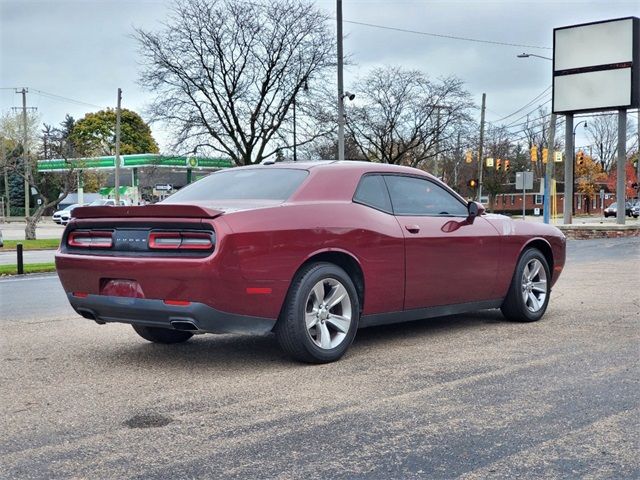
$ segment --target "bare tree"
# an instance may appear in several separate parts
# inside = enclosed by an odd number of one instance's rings
[[[616,114],[604,114],[595,116],[588,120],[588,126],[586,129],[586,133],[593,150],[593,156],[598,159],[605,172],[610,172],[612,168],[616,164],[618,132],[618,123]],[[637,141],[637,127],[631,122],[627,122],[627,152],[628,154],[636,149]]]
[[[524,142],[525,140],[530,151],[532,147],[536,147],[538,152],[538,157],[537,161],[531,161],[530,168],[534,172],[535,178],[540,178],[544,176],[546,166],[542,161],[542,152],[544,148],[548,148],[549,126],[549,111],[545,108],[540,108],[537,113],[533,114],[534,118],[532,120],[528,115],[521,132]]]
[[[157,94],[150,110],[152,119],[167,122],[176,132],[176,146],[182,150],[203,147],[228,155],[239,165],[257,163],[288,148],[291,142],[282,138],[281,127],[291,121],[291,110],[294,100],[307,86],[311,89],[335,63],[335,38],[327,26],[327,16],[310,3],[291,0],[271,0],[263,4],[225,0],[185,0],[176,5],[164,29],[158,32],[137,29],[135,33],[145,65],[139,82]]]
[[[489,210],[494,211],[495,199],[497,195],[505,191],[506,186],[515,175],[514,170],[515,165],[510,165],[510,171],[506,170],[506,161],[512,162],[514,146],[511,136],[513,136],[505,127],[496,127],[490,125],[487,129],[485,140],[485,148],[486,156],[493,158],[494,163],[493,167],[485,167],[486,174],[483,178],[483,187],[489,198]],[[498,162],[500,162],[500,168],[498,168]]]
[[[2,134],[12,143],[12,150],[5,158],[5,163],[4,167],[10,175],[15,175],[26,182],[36,202],[37,207],[32,215],[26,212],[25,240],[36,239],[36,227],[42,216],[47,209],[55,206],[70,193],[76,182],[76,173],[72,165],[57,176],[54,180],[56,184],[55,192],[61,194],[52,199],[47,193],[53,176],[37,173],[37,166],[29,150],[25,149],[24,142],[20,136],[12,134],[13,129],[12,125],[16,124],[19,120],[5,117],[0,124]],[[68,139],[62,129],[45,125],[43,131],[47,138],[46,153],[51,157],[67,159],[73,156]],[[36,138],[29,129],[27,148],[36,147]],[[25,162],[31,162],[30,168],[25,168]]]
[[[30,161],[30,157],[25,157],[21,143],[16,148],[15,155],[7,157],[6,166],[9,173],[17,175],[26,181],[37,203],[37,207],[33,215],[26,215],[25,240],[36,240],[36,227],[42,216],[47,209],[57,206],[71,191],[76,183],[77,173],[70,163],[69,168],[56,178],[58,196],[49,198],[45,192],[50,189],[45,188],[51,177],[38,173],[35,162],[30,169],[24,169],[24,161]],[[54,133],[59,130],[48,127],[47,131],[48,135],[48,152],[55,156],[66,160],[73,156],[69,148],[67,140]]]
[[[416,167],[425,167],[426,161],[444,152],[448,143],[455,134],[454,126],[461,122],[470,120],[469,113],[472,106],[469,95],[464,89],[462,81],[453,77],[431,82],[423,72],[412,70],[407,70],[397,67],[387,67],[375,69],[355,86],[360,100],[357,105],[349,108],[347,115],[347,127],[364,156],[373,160],[386,163],[410,165]]]

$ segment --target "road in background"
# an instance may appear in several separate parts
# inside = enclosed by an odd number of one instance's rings
[[[552,294],[550,308],[541,322],[526,324],[505,322],[498,310],[360,330],[349,353],[339,362],[317,366],[294,363],[282,354],[272,336],[202,335],[183,345],[165,346],[146,343],[126,325],[100,326],[71,313],[55,275],[1,281],[0,377],[7,388],[0,389],[3,411],[0,442],[3,476],[10,478],[443,478],[640,478],[640,416],[640,298],[638,294],[640,238],[570,241],[566,269]]]
[[[56,250],[25,250],[23,253],[24,264],[33,263],[45,263],[54,262]],[[6,251],[0,250],[0,265],[17,264],[17,255],[16,251]]]
[[[39,223],[36,232],[36,238],[40,239],[55,238],[61,238],[65,227],[54,223],[53,221],[47,220]],[[4,240],[23,240],[25,237],[25,222],[12,222],[10,223],[0,223],[0,228]]]

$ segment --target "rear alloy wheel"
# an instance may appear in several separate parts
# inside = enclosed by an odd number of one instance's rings
[[[510,288],[501,308],[502,312],[506,318],[513,321],[530,322],[539,320],[544,314],[548,304],[550,292],[550,282],[551,278],[548,264],[546,259],[540,251],[532,248],[523,253],[517,264]]]
[[[163,328],[132,325],[133,329],[144,339],[154,343],[171,344],[186,342],[188,340],[193,336],[193,333],[182,331]]]
[[[296,276],[289,291],[283,313],[276,326],[275,332],[280,345],[291,356],[302,361],[312,363],[325,363],[335,361],[343,355],[352,342],[358,326],[360,308],[356,291],[352,281],[346,272],[336,265],[322,262],[309,265],[300,271]]]

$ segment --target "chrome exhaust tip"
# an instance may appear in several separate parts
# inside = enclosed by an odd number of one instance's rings
[[[188,320],[174,320],[170,322],[170,323],[173,328],[177,330],[184,331],[195,331],[199,330],[199,329],[196,324],[192,321]]]

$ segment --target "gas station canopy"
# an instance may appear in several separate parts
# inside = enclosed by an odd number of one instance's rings
[[[232,159],[222,158],[201,157],[191,156],[178,156],[153,154],[120,155],[120,168],[157,167],[191,169],[217,169],[234,167]],[[64,159],[59,159],[39,160],[37,168],[39,172],[51,172],[67,170],[70,168],[81,169],[115,169],[115,156],[103,156],[99,157]]]

